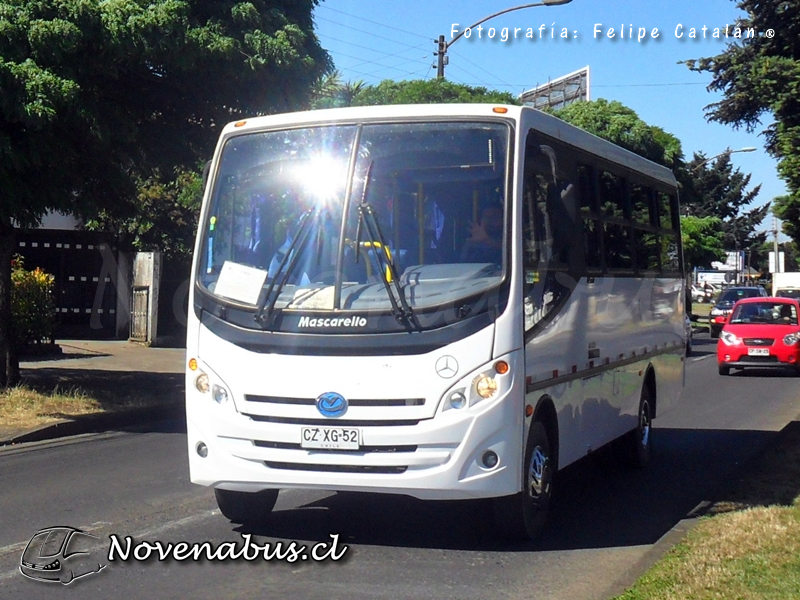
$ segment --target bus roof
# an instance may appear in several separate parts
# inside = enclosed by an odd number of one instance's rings
[[[653,178],[671,186],[677,186],[675,176],[671,170],[553,116],[531,107],[497,104],[420,104],[349,107],[282,113],[245,119],[227,124],[222,133],[222,137],[267,129],[311,124],[334,123],[353,123],[394,119],[434,117],[439,118],[454,117],[505,118],[517,122],[526,130],[531,128],[595,156],[600,156],[611,162]]]

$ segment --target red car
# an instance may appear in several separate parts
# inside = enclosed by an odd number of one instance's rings
[[[734,306],[730,317],[722,329],[717,346],[718,369],[720,375],[728,375],[732,368],[790,368],[800,375],[800,326],[797,319],[800,314],[800,304],[797,299],[753,297],[740,300]]]

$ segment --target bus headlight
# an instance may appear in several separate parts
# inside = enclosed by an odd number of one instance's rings
[[[450,394],[449,399],[450,405],[452,408],[459,409],[464,408],[467,404],[467,398],[463,390],[456,390]]]
[[[225,387],[215,384],[212,387],[212,396],[215,401],[219,404],[224,404],[229,399],[229,394]]]
[[[498,387],[495,379],[485,374],[481,374],[474,381],[475,392],[483,399],[490,399],[497,391]]]
[[[195,380],[195,385],[196,389],[202,393],[208,393],[210,389],[210,384],[208,375],[205,373],[200,373]]]

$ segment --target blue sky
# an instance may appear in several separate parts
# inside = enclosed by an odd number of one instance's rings
[[[649,124],[658,126],[680,138],[687,160],[696,150],[711,157],[729,148],[757,147],[757,152],[732,154],[733,164],[752,176],[751,185],[762,184],[758,205],[787,192],[784,183],[777,177],[776,162],[763,151],[764,139],[760,135],[706,121],[703,108],[720,98],[706,89],[711,75],[693,73],[678,61],[719,54],[732,39],[713,39],[713,30],[733,23],[739,12],[732,0],[605,0],[572,0],[571,4],[528,8],[507,13],[484,23],[482,35],[461,38],[448,50],[449,62],[444,75],[451,81],[518,93],[589,65],[591,73],[591,97],[622,101]],[[375,84],[384,79],[423,79],[436,77],[435,39],[441,34],[449,41],[454,23],[463,29],[500,10],[529,3],[516,0],[323,0],[314,12],[318,36],[346,80]],[[500,38],[504,27],[509,29],[509,40],[503,43]],[[523,38],[528,28],[534,28],[534,40]],[[646,39],[636,40],[640,28],[647,30]],[[595,37],[595,24],[602,24],[602,34]],[[488,39],[489,28],[495,27],[495,39]],[[615,38],[606,37],[607,30],[614,27]],[[769,216],[761,228],[773,227]],[[521,29],[516,40],[512,38],[515,27]],[[651,37],[653,28],[658,28],[659,38]],[[559,37],[565,27],[570,39]],[[696,29],[696,39],[689,38],[691,28]],[[678,25],[684,37],[676,37]],[[540,39],[540,26],[546,26]],[[618,34],[624,25],[624,38]],[[762,124],[771,122],[768,114]],[[633,38],[627,37],[632,26]]]

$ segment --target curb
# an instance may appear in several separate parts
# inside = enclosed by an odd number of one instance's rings
[[[119,411],[117,412],[83,415],[49,424],[18,434],[6,439],[0,439],[0,447],[30,442],[35,442],[55,439],[82,434],[101,432],[116,428],[126,428],[167,419],[183,417],[185,415],[183,401],[157,406],[153,406]]]
[[[732,490],[740,483],[736,476],[737,472],[745,471],[749,468],[757,468],[761,458],[778,448],[790,434],[793,429],[800,428],[800,414],[788,422],[763,449],[752,456],[742,466],[740,470],[732,473],[716,485],[709,495],[712,499],[702,501],[689,512],[649,548],[641,558],[637,561],[619,578],[608,589],[604,597],[611,599],[616,598],[624,593],[630,588],[652,567],[663,558],[669,550],[682,541],[687,534],[708,514],[710,510],[728,491]]]

